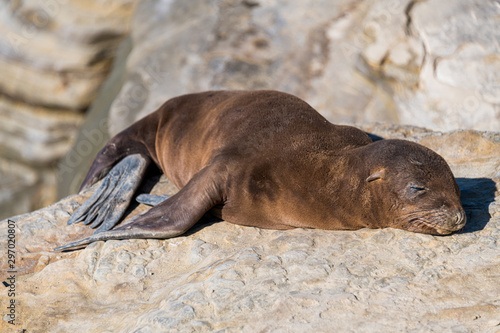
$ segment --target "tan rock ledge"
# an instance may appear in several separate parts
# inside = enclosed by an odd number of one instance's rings
[[[403,332],[454,331],[495,332],[500,328],[500,252],[498,242],[500,235],[500,133],[465,131],[438,133],[416,128],[379,125],[370,127],[371,133],[385,138],[401,137],[420,142],[437,150],[448,160],[459,182],[469,222],[464,232],[444,237],[417,234],[395,229],[347,231],[332,231],[297,229],[288,231],[264,230],[205,220],[189,234],[168,240],[133,240],[97,242],[80,251],[57,253],[51,251],[54,247],[89,234],[90,230],[80,225],[67,226],[66,222],[70,215],[91,193],[70,196],[51,206],[29,214],[14,217],[16,244],[16,295],[12,298],[2,291],[0,298],[2,311],[1,332],[13,331],[6,310],[11,298],[15,300],[17,330],[26,329],[30,332],[191,332],[199,331],[250,332]],[[2,282],[9,278],[7,256],[8,220],[0,222]],[[164,178],[153,188],[153,192],[174,192]],[[129,216],[145,209],[139,204]]]

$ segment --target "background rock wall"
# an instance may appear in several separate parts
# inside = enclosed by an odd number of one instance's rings
[[[0,216],[5,217],[24,212],[52,203],[56,197],[56,167],[59,159],[68,152],[83,120],[84,112],[96,96],[100,85],[107,76],[117,47],[129,30],[131,16],[138,1],[132,0],[85,1],[77,0],[21,0],[12,1],[2,0],[0,6]]]
[[[317,2],[313,6],[308,2],[289,0],[238,1],[234,0],[210,1],[156,1],[141,3],[134,18],[132,31],[133,49],[127,61],[128,78],[111,109],[111,133],[115,134],[132,122],[152,111],[170,97],[189,92],[211,89],[278,89],[300,96],[334,122],[369,123],[376,122],[399,123],[441,130],[465,129],[496,130],[500,129],[500,53],[499,6],[495,1],[441,0],[417,1],[360,1],[346,0]]]

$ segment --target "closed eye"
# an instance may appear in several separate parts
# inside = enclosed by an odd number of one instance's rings
[[[415,185],[410,185],[410,189],[415,192],[419,192],[427,190],[423,187]]]

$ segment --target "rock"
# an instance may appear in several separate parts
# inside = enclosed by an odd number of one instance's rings
[[[93,102],[86,114],[85,120],[81,126],[72,146],[66,154],[59,162],[57,171],[58,185],[57,192],[59,199],[77,192],[94,158],[100,150],[110,138],[108,128],[109,108],[114,99],[119,92],[126,76],[125,66],[127,57],[132,47],[130,38],[126,38],[120,46],[117,52],[116,60],[113,65],[113,69],[110,75],[103,84],[99,94]]]
[[[34,190],[39,183],[39,176],[34,170],[21,164],[16,164],[6,160],[0,159],[0,174],[2,175],[0,183],[0,209],[2,215],[9,216],[15,215],[18,211],[12,207],[12,202],[16,202],[16,208],[26,212],[31,209],[33,197],[32,194]]]
[[[464,88],[477,93],[481,99],[488,103],[495,104],[500,104],[500,78],[498,74],[500,70],[500,54],[488,54],[484,48],[476,44],[469,44],[458,50],[455,55],[438,59],[436,66],[436,75],[438,80],[451,86],[458,88]]]
[[[2,293],[0,303],[5,304],[15,299],[17,327],[33,331],[71,331],[102,332],[104,326],[107,331],[155,332],[162,331],[267,331],[305,332],[360,331],[366,332],[395,331],[493,331],[497,328],[500,311],[498,278],[500,263],[497,240],[500,235],[500,133],[469,131],[435,132],[421,128],[380,124],[366,127],[374,137],[403,138],[424,144],[438,151],[448,160],[461,188],[463,204],[469,220],[464,232],[442,237],[412,233],[397,229],[334,231],[299,229],[280,231],[238,226],[205,218],[189,234],[166,240],[117,240],[95,243],[80,251],[57,253],[51,251],[54,247],[92,233],[87,227],[79,225],[67,226],[66,222],[72,212],[90,196],[95,187],[80,195],[70,196],[47,208],[0,222],[1,234],[8,235],[8,225],[15,226],[16,248],[16,295],[13,299]],[[152,193],[175,193],[176,189],[163,177],[148,180],[142,190],[153,187]],[[9,278],[7,256],[0,256],[1,280]],[[127,219],[144,210],[142,203],[129,212]],[[5,315],[0,329],[12,329]],[[0,248],[7,249],[7,237],[1,237]]]
[[[66,154],[72,145],[78,129],[83,119],[83,112],[95,98],[101,84],[108,74],[117,47],[129,31],[130,19],[138,0],[85,1],[75,0],[57,0],[39,1],[8,1],[0,9],[0,106],[0,158],[4,164],[13,164],[6,169],[12,170],[22,163],[24,170],[34,171],[39,182],[34,190],[30,185],[13,190],[0,184],[0,193],[6,193],[0,199],[0,206],[10,208],[0,213],[0,218],[38,208],[56,200],[56,179],[55,166],[60,158]],[[21,183],[32,184],[29,171],[5,174],[9,178],[27,177]],[[24,194],[23,200],[14,200],[19,192]]]
[[[128,29],[129,19],[134,9],[136,1],[131,0],[95,1],[86,1],[74,0],[61,2],[57,1],[32,1],[14,2],[2,7],[0,14],[0,68],[3,74],[0,80],[0,90],[4,93],[37,105],[54,106],[78,110],[86,108],[94,98],[98,88],[107,73],[114,50]]]
[[[421,69],[419,89],[400,102],[401,122],[446,130],[471,128],[496,131],[499,127],[500,113],[498,94],[500,90],[500,80],[497,74],[500,65],[498,44],[500,40],[496,17],[500,12],[500,8],[494,2],[460,1],[453,3],[441,0],[434,0],[425,2],[415,2],[408,12],[411,33],[422,41],[426,51],[425,61]]]
[[[59,159],[64,156],[70,147],[82,121],[82,117],[69,110],[58,110],[42,107],[29,106],[21,102],[16,102],[8,98],[0,96],[0,150],[3,156],[10,159],[24,162],[36,166],[45,166]]]
[[[299,1],[203,1],[195,2],[158,0],[142,3],[138,8],[132,26],[133,49],[128,60],[127,79],[110,112],[110,130],[113,135],[157,108],[167,99],[185,93],[213,89],[276,89],[294,94],[304,99],[335,123],[399,123],[439,130],[471,129],[495,131],[500,127],[500,110],[498,99],[499,34],[495,18],[500,9],[494,2],[458,0],[452,3],[442,0],[420,1],[349,1],[321,2],[312,6]]]

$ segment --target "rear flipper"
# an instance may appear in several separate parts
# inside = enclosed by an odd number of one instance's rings
[[[151,161],[142,155],[138,154],[134,154],[124,158],[110,170],[95,193],[81,206],[76,210],[67,223],[71,224],[83,221],[86,226],[91,223],[91,228],[99,227],[95,232],[95,234],[109,230],[115,226],[119,222],[129,205],[134,194],[144,178],[147,168]]]
[[[84,239],[56,248],[55,250],[64,250],[78,248],[84,245],[103,240],[120,239],[152,238],[163,239],[174,237],[181,235],[197,223],[200,218],[213,207],[217,204],[221,202],[221,197],[218,179],[220,173],[212,171],[210,166],[201,171],[185,186],[176,194],[168,199],[164,199],[160,196],[160,200],[152,200],[156,202],[163,200],[154,207],[141,214],[134,217],[125,224],[120,226],[115,229],[98,233]],[[142,198],[147,199],[154,196],[143,195]]]

